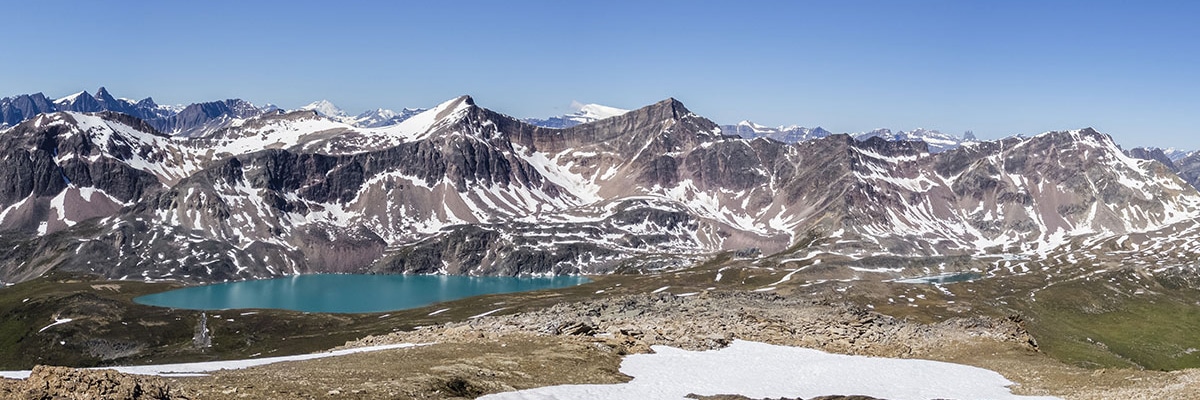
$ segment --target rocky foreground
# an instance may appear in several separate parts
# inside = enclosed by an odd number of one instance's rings
[[[27,399],[82,400],[105,399],[135,399],[139,400],[176,399],[183,398],[171,394],[171,388],[166,380],[155,377],[148,377],[123,374],[110,370],[90,370],[48,366],[34,367],[28,379],[20,380],[0,379],[0,399]]]
[[[316,361],[283,363],[236,371],[223,371],[201,378],[132,377],[108,371],[82,371],[59,368],[39,368],[28,381],[0,381],[0,398],[127,399],[356,398],[442,399],[476,397],[483,394],[568,383],[618,383],[630,379],[618,371],[622,355],[649,352],[652,345],[665,345],[694,350],[719,348],[736,339],[815,348],[837,353],[953,361],[996,370],[1015,382],[1014,392],[1077,398],[1200,398],[1200,373],[1189,371],[1166,373],[1130,370],[1086,370],[1064,365],[1041,354],[1019,318],[969,317],[928,324],[893,318],[854,306],[747,292],[709,292],[682,297],[665,293],[634,295],[560,304],[544,309],[509,315],[487,316],[363,339],[345,344],[349,347],[395,343],[431,343],[426,346],[344,356]],[[850,396],[854,393],[829,393],[838,396]]]

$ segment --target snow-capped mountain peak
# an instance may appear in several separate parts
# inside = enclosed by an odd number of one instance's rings
[[[311,111],[315,111],[319,114],[331,118],[343,118],[348,116],[348,114],[328,100],[320,100],[308,104],[300,108],[300,110]]]
[[[758,124],[748,120],[742,120],[736,126],[745,127],[756,133],[770,132],[774,132],[779,131],[785,129],[778,129]]]
[[[584,104],[573,100],[571,106],[576,112],[570,115],[582,123],[590,122],[621,115],[630,111],[623,109],[596,104]]]
[[[560,129],[622,115],[630,111],[629,110],[596,104],[587,104],[576,101],[572,101],[570,106],[575,112],[569,114],[542,119],[534,118],[528,118],[523,121],[538,126]]]

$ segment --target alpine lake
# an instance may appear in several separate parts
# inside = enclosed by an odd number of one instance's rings
[[[588,282],[588,278],[579,276],[525,277],[486,276],[482,277],[435,275],[365,275],[343,274],[313,274],[270,279],[232,282],[182,288],[133,298],[135,303],[169,308],[199,310],[254,309],[281,309],[308,312],[333,313],[369,313],[393,311],[420,307],[436,303],[481,295],[520,292],[573,286]]]

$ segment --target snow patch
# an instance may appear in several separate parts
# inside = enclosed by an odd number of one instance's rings
[[[42,328],[37,332],[40,333],[54,326],[66,323],[73,321],[73,319],[71,318],[59,318],[55,317],[55,322]]]
[[[810,349],[781,346],[739,340],[724,349],[700,352],[687,351],[664,346],[653,346],[654,354],[629,355],[622,363],[620,372],[635,377],[629,383],[608,385],[563,385],[496,394],[480,397],[487,400],[584,399],[660,399],[683,400],[689,392],[703,395],[736,394],[752,398],[785,397],[809,398],[825,395],[850,393],[897,400],[941,398],[976,399],[1055,399],[1054,397],[1016,396],[1006,388],[1012,383],[996,372],[971,366],[924,360],[879,358],[832,354]]]
[[[241,360],[151,365],[91,368],[95,369],[110,369],[127,374],[169,376],[203,376],[208,372],[242,369],[281,362],[292,361],[301,361],[359,353],[422,346],[427,344],[402,343],[396,344],[363,347],[300,355]],[[0,371],[0,377],[12,379],[24,379],[29,377],[31,370],[23,371]]]

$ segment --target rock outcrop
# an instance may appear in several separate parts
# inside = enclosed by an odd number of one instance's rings
[[[67,400],[158,400],[183,399],[184,397],[173,395],[171,389],[166,381],[159,378],[122,374],[112,370],[93,370],[48,366],[37,366],[32,371],[30,376],[23,380],[0,379],[0,398],[18,400],[39,400],[44,399]]]

